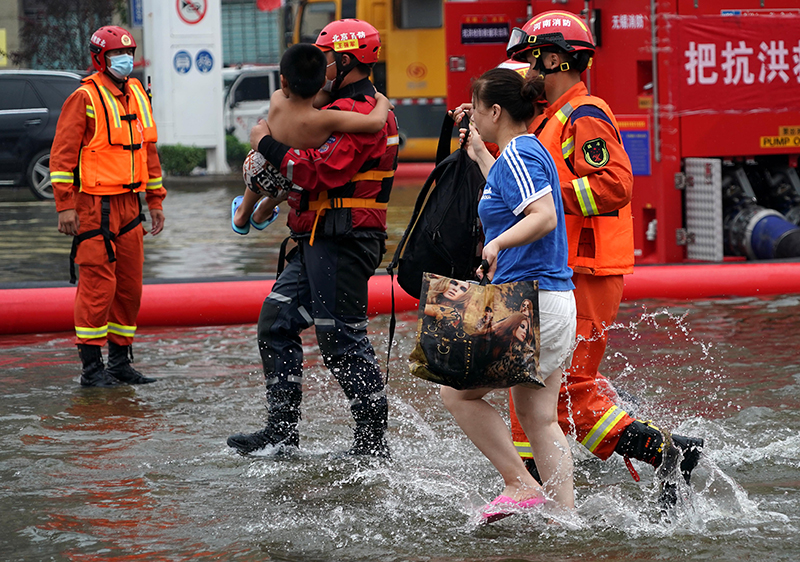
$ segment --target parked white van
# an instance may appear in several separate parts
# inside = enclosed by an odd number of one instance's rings
[[[280,73],[278,65],[246,65],[241,67],[230,67],[222,69],[224,88],[224,121],[226,133],[232,134],[240,141],[249,144],[249,134],[251,129],[257,122],[259,118],[266,118],[269,110],[270,96],[280,86]]]

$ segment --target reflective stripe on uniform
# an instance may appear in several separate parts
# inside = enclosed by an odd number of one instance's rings
[[[154,122],[149,104],[147,101],[145,92],[140,89],[137,85],[130,84],[130,89],[134,94],[137,100],[139,107],[141,110],[141,117],[143,118],[145,127],[152,127]]]
[[[524,442],[514,441],[514,445],[520,457],[525,458],[533,458],[532,448],[529,442]]]
[[[309,327],[314,324],[314,320],[308,312],[306,308],[302,305],[298,307],[298,312],[303,318],[306,322],[308,326]]]
[[[593,216],[599,214],[588,179],[583,177],[571,180],[579,203],[584,216]]]
[[[299,384],[302,384],[302,377],[295,375],[290,375],[286,377],[287,382]],[[280,382],[281,379],[278,377],[273,377],[269,379],[266,379],[265,384],[266,388],[272,386]]]
[[[376,402],[386,397],[385,389],[383,389],[364,397],[358,397],[350,400],[350,406],[357,406],[363,403],[365,398],[367,402]]]
[[[163,177],[158,177],[156,178],[152,178],[148,180],[146,185],[146,189],[151,190],[160,189],[163,185]]]
[[[74,184],[74,173],[70,172],[62,171],[50,171],[50,179],[51,183],[63,183]]]
[[[86,105],[86,113],[87,117],[91,118],[95,118],[95,114],[94,107],[90,105]]]
[[[75,326],[75,333],[78,338],[86,339],[101,338],[106,337],[108,333],[108,324],[98,328],[83,327]]]
[[[125,337],[129,337],[134,338],[136,331],[136,326],[126,326],[110,322],[109,321],[108,328],[108,332],[114,334],[119,335]]]
[[[103,84],[98,84],[100,92],[106,103],[106,107],[111,110],[115,127],[120,128],[122,125],[118,102],[114,95]]]
[[[574,135],[563,141],[561,146],[562,150],[562,155],[565,160],[569,158],[574,151]]]
[[[288,304],[292,302],[291,298],[281,294],[274,291],[267,296],[267,299],[271,299]]]
[[[626,412],[613,405],[598,421],[591,430],[581,442],[590,452],[593,452],[615,426],[626,416]]]
[[[566,103],[562,108],[557,111],[555,115],[562,124],[565,124],[567,120],[571,114],[574,110],[570,103]]]

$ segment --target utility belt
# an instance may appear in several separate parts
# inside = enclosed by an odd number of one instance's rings
[[[116,262],[116,257],[111,242],[116,238],[125,234],[141,224],[145,219],[142,210],[141,198],[137,195],[137,200],[139,208],[139,212],[138,216],[120,229],[118,233],[112,233],[110,230],[110,195],[103,195],[101,201],[101,223],[100,228],[87,231],[74,237],[70,255],[70,283],[75,284],[77,280],[75,269],[75,260],[77,253],[78,246],[83,241],[101,235],[103,238],[110,263]]]

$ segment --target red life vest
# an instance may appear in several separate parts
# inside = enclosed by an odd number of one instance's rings
[[[296,153],[301,152],[313,158],[325,157],[331,166],[337,166],[340,161],[343,169],[352,161],[354,154],[368,151],[373,155],[347,183],[312,193],[308,191],[291,192],[288,203],[296,211],[289,214],[288,225],[294,234],[311,234],[311,244],[316,236],[330,234],[338,236],[349,230],[362,230],[386,232],[386,210],[393,183],[393,178],[397,165],[399,138],[396,120],[393,113],[389,112],[387,123],[378,134],[335,134],[328,145],[314,151],[300,151],[290,150],[285,156],[283,166],[285,170],[288,165],[295,166]],[[347,98],[334,102],[334,106],[368,115],[374,107],[375,102],[371,97],[360,101]],[[350,225],[336,224],[335,228],[321,226],[327,221],[335,222],[331,219],[331,213],[341,209],[349,209]],[[325,178],[320,177],[319,181],[324,184]]]

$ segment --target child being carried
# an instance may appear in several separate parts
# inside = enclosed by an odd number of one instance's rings
[[[353,133],[376,133],[382,130],[386,123],[391,105],[386,97],[379,93],[375,92],[376,106],[368,115],[348,111],[320,110],[315,107],[328,97],[324,91],[318,97],[326,79],[327,61],[323,52],[313,44],[298,44],[287,49],[280,61],[280,74],[281,88],[272,93],[267,121],[272,137],[282,143],[300,150],[321,147],[334,132]],[[232,228],[236,233],[244,235],[248,233],[251,225],[261,231],[274,221],[278,213],[277,204],[285,200],[292,185],[290,181],[284,177],[256,150],[251,150],[243,164],[243,175],[247,188],[244,193],[233,200],[231,211]]]

